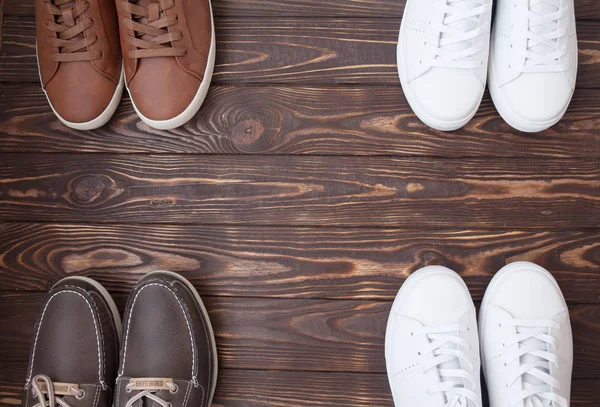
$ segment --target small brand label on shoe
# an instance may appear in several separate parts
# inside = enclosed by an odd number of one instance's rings
[[[53,387],[55,395],[75,395],[71,390],[72,389],[78,390],[79,388],[78,384],[66,383],[57,382],[53,382]],[[46,394],[48,393],[48,389],[46,383],[39,383],[39,386],[42,392]]]
[[[129,382],[129,388],[132,390],[171,390],[167,385],[168,382],[173,382],[173,378],[131,378]]]

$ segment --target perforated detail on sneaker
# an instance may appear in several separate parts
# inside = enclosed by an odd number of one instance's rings
[[[419,363],[417,363],[408,366],[398,371],[392,375],[395,378],[399,378],[400,382],[404,382],[411,379],[415,377],[422,372],[419,368]]]
[[[428,23],[422,20],[410,19],[407,24],[406,29],[410,31],[422,33],[424,34],[427,31]]]

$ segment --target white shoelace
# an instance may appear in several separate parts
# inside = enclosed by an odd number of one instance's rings
[[[567,36],[568,32],[568,26],[559,26],[559,20],[567,15],[569,11],[568,2],[563,2],[560,0],[525,0],[529,2],[528,15],[527,45],[523,56],[527,59],[522,69],[523,72],[561,72],[567,70],[570,66],[566,63],[561,63],[559,59],[567,54],[567,44],[566,42],[559,47],[559,40]]]
[[[62,407],[72,407],[63,398],[56,395],[54,389],[54,385],[51,379],[47,375],[37,374],[31,382],[33,397],[39,401],[34,407],[53,407],[57,404]],[[85,391],[74,387],[70,387],[69,392],[79,400],[85,396]],[[39,386],[41,381],[43,383],[43,387]],[[46,395],[47,393],[48,400],[46,400]]]
[[[155,394],[159,390],[143,390],[138,392],[126,402],[125,407],[130,407],[134,406],[136,402],[146,397],[159,405],[163,407],[172,407],[171,403],[164,400]],[[172,394],[178,391],[178,386],[173,382],[168,382],[164,383],[169,389]],[[132,391],[133,387],[130,382],[126,387],[126,391],[129,393]]]
[[[433,23],[432,27],[440,33],[439,44],[424,43],[428,47],[433,47],[435,55],[432,59],[421,61],[422,64],[433,67],[442,67],[472,69],[481,67],[484,62],[480,59],[473,59],[473,56],[485,48],[487,44],[483,36],[488,30],[489,23],[479,24],[481,15],[491,10],[493,3],[489,0],[446,0],[445,4],[436,4],[445,15],[442,23]]]
[[[500,324],[514,326],[517,333],[502,345],[508,347],[518,344],[513,351],[506,355],[504,362],[509,365],[517,359],[520,363],[509,374],[509,381],[505,384],[509,387],[522,378],[523,388],[511,402],[511,406],[524,402],[524,407],[568,407],[568,401],[554,391],[559,389],[560,382],[549,374],[550,364],[558,369],[558,357],[554,352],[556,348],[556,341],[552,334],[552,330],[560,330],[560,325],[554,321],[514,320]]]
[[[414,331],[412,335],[426,335],[431,343],[418,354],[424,357],[431,357],[423,365],[425,372],[437,367],[441,379],[441,383],[429,389],[428,394],[443,393],[446,399],[446,407],[468,407],[471,400],[473,407],[481,407],[477,394],[471,389],[475,387],[475,374],[479,375],[479,371],[475,372],[473,362],[464,350],[470,350],[470,344],[459,334],[468,330],[467,325],[448,325],[436,327],[425,327]],[[466,367],[461,369],[461,365]]]

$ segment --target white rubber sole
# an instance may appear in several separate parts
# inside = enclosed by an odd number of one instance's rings
[[[108,305],[112,315],[116,328],[118,339],[119,351],[121,346],[122,338],[122,321],[117,307],[113,299],[106,289],[102,285],[96,281],[90,278],[81,276],[71,276],[62,279],[53,286],[53,287],[63,282],[76,280],[85,282],[95,287],[99,292]]]
[[[564,116],[570,104],[574,92],[572,92],[568,100],[564,109],[555,117],[549,120],[541,122],[531,122],[522,118],[511,109],[503,96],[495,77],[494,68],[494,59],[492,54],[493,46],[491,42],[490,51],[490,59],[488,71],[488,86],[492,100],[498,112],[505,122],[515,129],[523,132],[532,133],[540,132],[548,129],[560,121]],[[577,66],[577,58],[576,63]]]
[[[192,119],[200,109],[204,101],[209,90],[214,69],[216,53],[216,41],[214,21],[211,1],[209,0],[212,30],[211,44],[203,79],[196,93],[189,106],[181,113],[172,119],[164,120],[153,120],[146,117],[140,112],[131,97],[132,104],[136,112],[143,122],[156,129],[161,130],[171,130],[183,125]]]
[[[155,274],[166,274],[182,282],[192,293],[200,307],[202,313],[207,323],[209,331],[209,339],[212,348],[213,362],[213,369],[212,388],[210,393],[208,406],[211,406],[216,388],[218,372],[218,363],[217,348],[213,328],[207,311],[199,294],[193,285],[184,277],[176,273],[169,271],[162,270],[160,271],[154,271],[147,274],[147,276],[151,276]]]
[[[36,58],[38,66],[38,74],[40,78],[40,82],[42,85],[42,89],[54,114],[62,123],[71,128],[78,130],[91,130],[99,128],[106,124],[113,116],[121,100],[124,87],[124,73],[122,67],[119,82],[111,99],[108,105],[100,115],[94,119],[87,122],[77,123],[68,121],[59,115],[53,106],[51,101],[46,91],[43,86],[43,82],[39,65],[39,60],[37,50],[37,42],[36,44]]]
[[[460,129],[470,122],[477,112],[481,103],[485,89],[485,85],[484,85],[477,105],[469,114],[469,115],[459,120],[447,122],[438,120],[428,115],[421,109],[416,101],[416,99],[412,93],[406,78],[407,75],[405,71],[401,56],[403,52],[402,44],[403,26],[405,19],[403,18],[401,22],[401,26],[399,34],[397,49],[397,68],[400,81],[404,95],[411,108],[418,118],[429,127],[442,131],[454,131]]]
[[[567,308],[568,308],[562,291],[555,279],[549,271],[538,265],[527,261],[517,261],[509,264],[500,269],[491,280],[486,290],[481,304],[478,321],[478,325],[480,338],[480,342],[483,343],[483,338],[485,334],[483,329],[488,299],[497,284],[506,274],[511,273],[518,269],[528,268],[539,271],[552,281],[560,294],[563,302]],[[483,346],[480,346],[481,356],[481,363],[484,375],[486,378],[485,364],[486,358],[484,351]],[[569,322],[569,334],[572,338],[571,324]]]

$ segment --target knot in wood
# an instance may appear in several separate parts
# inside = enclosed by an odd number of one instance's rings
[[[247,119],[237,124],[234,129],[232,135],[232,142],[238,149],[244,152],[257,152],[261,150],[263,142],[262,140],[265,129],[264,125],[259,120],[253,119]]]
[[[90,175],[86,175],[77,179],[73,184],[73,196],[76,201],[82,203],[91,203],[98,199],[102,194],[106,187],[106,185],[98,178],[94,176]]]

